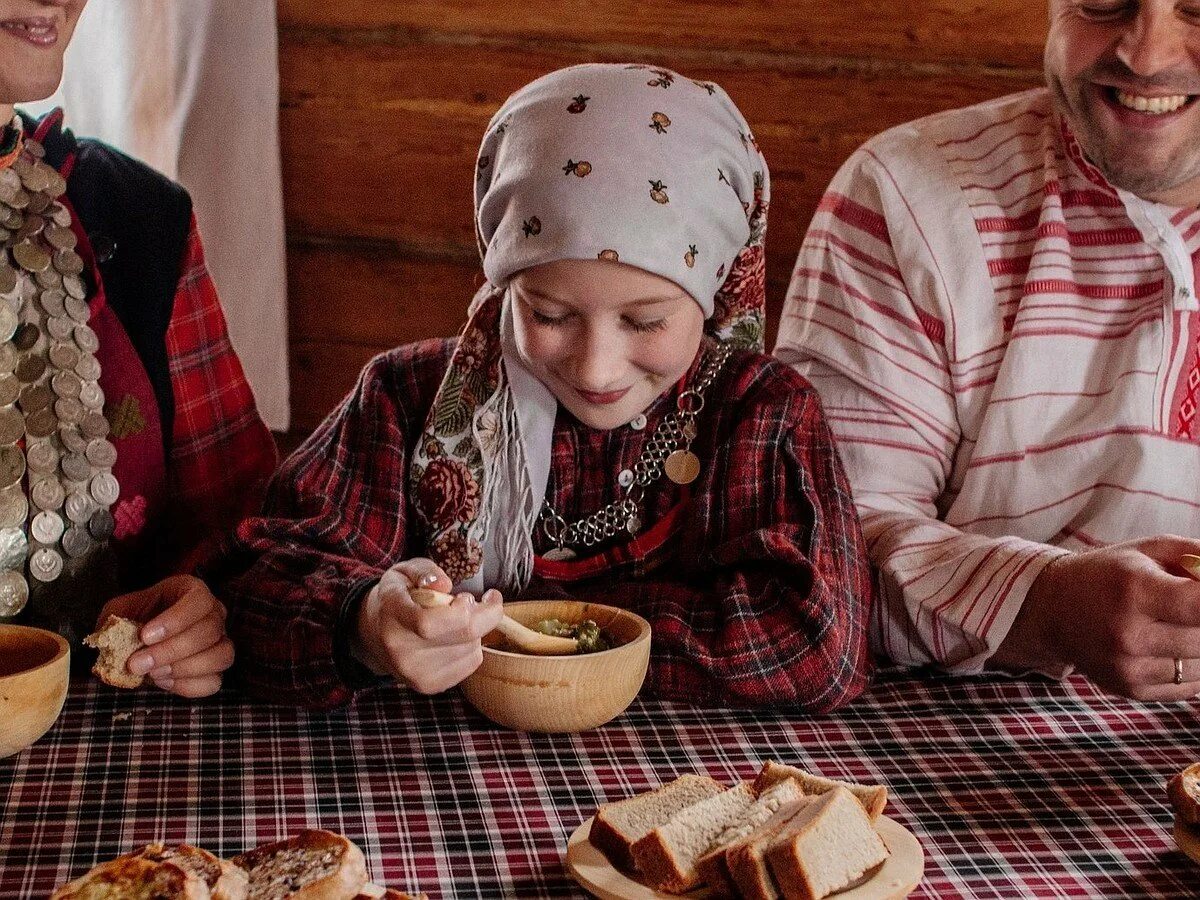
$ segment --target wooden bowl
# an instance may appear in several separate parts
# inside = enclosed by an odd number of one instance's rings
[[[0,759],[15,754],[29,746],[45,734],[56,720],[62,709],[67,692],[69,676],[70,646],[60,634],[37,628],[0,623],[0,723]]]
[[[492,721],[515,730],[551,733],[573,733],[598,727],[626,710],[644,683],[649,661],[651,632],[649,622],[629,611],[610,606],[572,601],[528,601],[504,605],[511,618],[530,626],[543,619],[556,618],[572,625],[592,618],[604,632],[621,643],[607,651],[566,656],[537,656],[500,650],[495,645],[503,639],[495,631],[484,638],[483,663],[461,686],[468,701]]]

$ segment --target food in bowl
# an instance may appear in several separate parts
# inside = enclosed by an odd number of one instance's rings
[[[574,624],[552,618],[540,620],[531,627],[538,632],[553,636],[571,638],[577,640],[577,653],[591,653],[607,650],[617,645],[616,639],[604,632],[594,620],[590,619]]]

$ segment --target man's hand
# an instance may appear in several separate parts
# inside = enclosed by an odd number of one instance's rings
[[[192,576],[179,575],[168,578],[144,590],[116,597],[106,604],[98,618],[101,623],[110,613],[144,623],[139,634],[146,646],[129,657],[128,670],[135,674],[146,674],[160,688],[183,697],[196,698],[213,694],[220,688],[223,672],[231,666],[234,658],[233,644],[225,634],[226,609],[213,595],[204,582]]]
[[[1178,560],[1185,553],[1200,553],[1200,541],[1171,536],[1159,536],[1061,557],[1046,567],[1036,579],[1015,624],[996,655],[994,662],[1016,670],[1046,663],[1072,664],[1104,689],[1138,700],[1175,701],[1200,695],[1200,582],[1186,575]],[[1183,683],[1175,685],[1175,658],[1182,660]]]
[[[446,607],[424,608],[411,599],[410,589],[421,587],[443,592],[452,591],[452,583],[443,571],[429,559],[414,559],[400,563],[388,570],[363,603],[357,620],[356,653],[374,671],[392,675],[422,694],[433,694],[449,689],[469,676],[482,662],[481,638],[495,628],[503,614],[502,597],[495,589],[485,592],[481,603],[468,593],[461,593]]]

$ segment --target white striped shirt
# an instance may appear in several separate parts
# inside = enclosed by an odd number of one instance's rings
[[[1043,88],[934,116],[890,130],[866,143],[838,172],[809,228],[785,304],[776,353],[814,381],[838,439],[882,588],[872,625],[874,648],[903,665],[934,662],[961,674],[981,671],[1007,634],[1031,585],[1046,563],[1065,552],[1164,532],[1200,536],[1200,447],[1198,342],[1200,330],[1193,260],[1200,245],[1200,212],[1170,209],[1116,190],[1086,161]]]

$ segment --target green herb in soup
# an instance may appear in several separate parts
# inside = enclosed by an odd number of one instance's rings
[[[536,623],[532,628],[540,633],[559,637],[574,638],[578,641],[577,652],[588,653],[606,650],[613,646],[613,642],[605,636],[595,621],[589,620],[576,624],[567,623],[557,619],[545,619]]]

